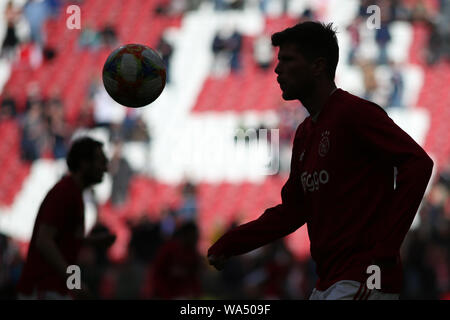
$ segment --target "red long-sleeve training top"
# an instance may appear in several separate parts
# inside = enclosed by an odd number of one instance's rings
[[[367,274],[367,267],[380,261],[395,261],[391,267],[381,263],[381,291],[399,293],[401,289],[402,271],[399,252],[400,247],[417,211],[432,173],[433,162],[423,149],[406,133],[393,122],[382,108],[375,104],[355,96],[338,88],[328,99],[315,123],[309,116],[297,129],[293,145],[290,176],[281,191],[282,203],[266,210],[259,218],[231,230],[221,237],[208,251],[208,255],[224,255],[228,257],[245,253],[292,233],[307,222],[311,255],[316,263],[316,269],[319,279],[316,285],[317,290],[324,290],[339,280],[353,280],[364,282],[371,274]]]

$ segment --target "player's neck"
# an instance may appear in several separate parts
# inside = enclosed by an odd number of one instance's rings
[[[316,122],[319,115],[326,103],[329,97],[337,88],[334,82],[329,82],[326,84],[317,86],[313,92],[307,97],[301,100],[302,103],[308,111],[310,115],[313,122]]]
[[[81,190],[83,190],[87,187],[84,181],[80,172],[76,172],[78,173],[70,173],[71,176],[77,185]]]

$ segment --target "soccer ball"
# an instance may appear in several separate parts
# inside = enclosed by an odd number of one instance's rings
[[[144,45],[138,44],[127,44],[116,49],[109,55],[104,65],[102,75],[104,87],[108,93],[115,101],[124,106],[136,108],[148,105],[157,99],[163,91],[166,81],[166,69],[162,60],[156,51]]]

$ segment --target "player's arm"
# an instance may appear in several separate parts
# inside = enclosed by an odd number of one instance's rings
[[[68,265],[58,247],[56,241],[57,229],[49,224],[42,223],[39,228],[37,235],[36,244],[37,249],[50,266],[54,269],[57,274],[62,278],[66,278],[67,274],[66,272]]]
[[[37,249],[41,254],[45,260],[53,269],[58,276],[64,280],[66,280],[67,276],[67,270],[68,266],[69,266],[58,247],[56,238],[57,234],[57,228],[46,223],[42,223],[39,228],[37,235],[36,244]],[[84,300],[88,300],[95,299],[95,297],[91,292],[87,285],[83,281],[81,284],[81,290],[75,290],[72,295],[77,299]]]
[[[232,256],[243,254],[265,245],[285,236],[293,232],[303,225],[306,221],[306,215],[302,208],[303,195],[303,191],[301,187],[300,175],[296,170],[296,166],[291,163],[291,172],[288,180],[283,187],[281,193],[282,203],[274,207],[268,209],[257,219],[237,227],[224,234],[208,251],[208,256],[209,262],[217,268],[221,269],[226,259]],[[293,154],[296,154],[294,149]]]
[[[90,234],[83,239],[83,244],[90,246],[93,246],[99,248],[108,248],[115,242],[116,238],[116,236],[107,231],[102,231],[102,232]]]
[[[391,167],[396,167],[398,172],[396,181],[396,185],[391,202],[383,214],[383,228],[378,235],[378,242],[373,251],[373,259],[384,261],[396,257],[402,242],[411,225],[423,197],[432,173],[433,162],[424,150],[405,132],[390,119],[385,111],[375,104],[370,104],[365,108],[355,108],[352,112],[349,125],[354,130],[353,134],[360,139],[361,145],[376,153]]]

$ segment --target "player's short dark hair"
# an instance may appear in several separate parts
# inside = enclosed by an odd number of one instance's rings
[[[291,43],[296,44],[299,50],[308,61],[312,61],[317,58],[322,57],[326,59],[327,63],[327,74],[333,81],[335,77],[335,73],[339,57],[339,49],[335,29],[334,31],[332,23],[326,24],[319,22],[311,21],[307,21],[273,34],[271,38],[273,46],[277,47],[287,43]]]
[[[81,162],[85,160],[91,161],[94,157],[95,150],[102,147],[103,143],[93,139],[89,137],[83,137],[75,140],[72,143],[66,159],[66,162],[70,172],[76,172],[79,170]]]

